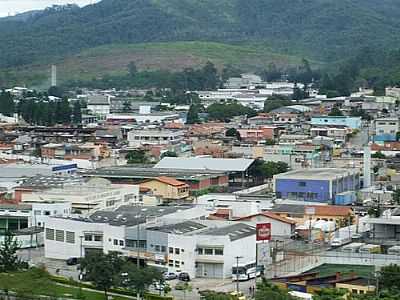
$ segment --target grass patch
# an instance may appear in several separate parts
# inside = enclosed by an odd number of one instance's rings
[[[35,296],[44,295],[52,297],[56,297],[92,300],[104,300],[105,298],[103,292],[89,291],[82,290],[77,287],[70,286],[70,287],[60,285],[53,281],[48,273],[39,269],[29,269],[31,270],[11,273],[0,273],[0,290],[8,290],[16,293],[22,296]],[[118,300],[127,300],[128,298],[121,296],[113,296],[113,299]]]
[[[308,271],[306,272],[319,272],[321,277],[322,276],[326,276],[333,275],[337,272],[339,272],[343,275],[349,275],[350,273],[354,273],[358,275],[359,276],[367,278],[371,276],[372,273],[373,275],[374,270],[374,266],[360,265],[350,265],[330,264],[324,264]]]

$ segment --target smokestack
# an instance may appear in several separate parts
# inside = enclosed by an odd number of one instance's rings
[[[56,65],[52,65],[51,68],[51,86],[57,86],[57,70]]]
[[[371,186],[371,150],[369,145],[364,147],[363,166],[363,176],[364,188],[367,188]]]

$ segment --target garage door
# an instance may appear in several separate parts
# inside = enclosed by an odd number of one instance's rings
[[[196,271],[196,277],[211,278],[223,278],[223,264],[203,263],[198,263],[198,265]]]

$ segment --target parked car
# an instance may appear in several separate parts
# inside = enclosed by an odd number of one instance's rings
[[[71,257],[67,259],[66,262],[67,265],[71,266],[79,264],[79,258],[75,257]]]
[[[153,283],[153,286],[155,290],[160,291],[164,291],[166,286],[167,286],[167,284],[160,282],[157,282]]]
[[[184,272],[183,272],[179,274],[178,279],[182,281],[190,281],[190,277],[188,273]]]
[[[178,277],[176,273],[170,272],[165,272],[163,275],[164,280],[173,280],[177,278]]]

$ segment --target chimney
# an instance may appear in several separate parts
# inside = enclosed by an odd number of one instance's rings
[[[364,157],[363,166],[363,187],[366,188],[370,187],[371,185],[371,152],[370,145],[364,147],[364,154],[363,159]]]

